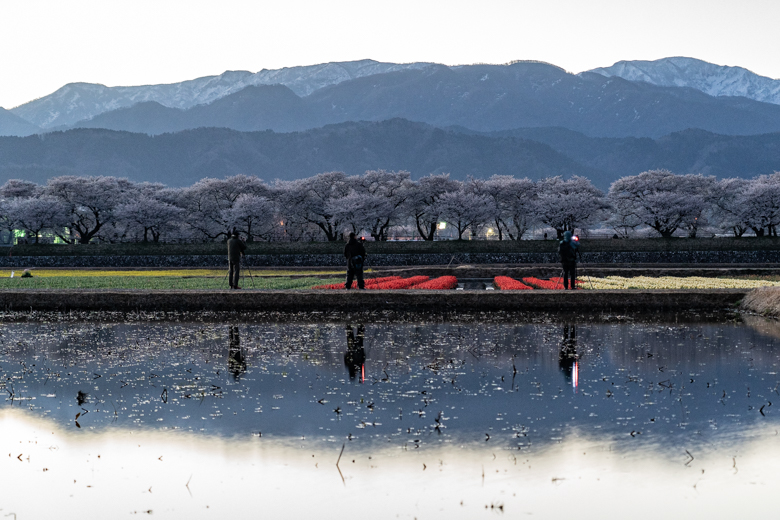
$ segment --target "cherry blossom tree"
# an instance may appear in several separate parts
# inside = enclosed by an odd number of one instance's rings
[[[382,170],[368,171],[362,176],[348,177],[349,193],[343,197],[330,200],[328,204],[328,211],[344,226],[357,234],[363,230],[367,230],[376,241],[387,240],[388,231],[390,227],[402,221],[405,217],[405,203],[408,198],[413,184],[410,178],[409,172],[389,172]]]
[[[405,218],[404,207],[411,193],[413,184],[410,173],[406,171],[395,171],[375,170],[366,172],[359,181],[356,192],[366,200],[363,204],[366,226],[374,240],[387,240],[389,228],[398,223]]]
[[[408,200],[408,211],[414,220],[418,232],[423,239],[430,242],[434,239],[438,223],[441,219],[441,197],[449,192],[454,192],[460,189],[461,183],[450,179],[448,174],[431,174],[414,183],[411,188]]]
[[[23,198],[29,198],[37,196],[41,194],[43,190],[41,186],[33,182],[19,179],[9,179],[4,185],[0,187],[0,198],[4,199]]]
[[[11,243],[13,236],[13,232],[16,226],[14,219],[9,210],[10,202],[12,201],[0,198],[0,230],[2,230],[2,243],[7,244]]]
[[[610,188],[608,196],[614,211],[620,212],[621,218],[635,218],[656,231],[663,237],[671,237],[680,227],[687,227],[694,236],[698,226],[697,219],[701,218],[706,207],[709,194],[700,192],[699,188],[711,182],[695,175],[681,176],[666,170],[651,170],[632,176],[623,177],[614,182]]]
[[[59,199],[49,196],[23,198],[19,197],[10,201],[7,207],[11,220],[14,224],[27,232],[29,236],[34,237],[34,242],[38,244],[41,231],[48,230],[56,231],[60,235],[60,228],[68,225],[71,212],[69,206]]]
[[[715,187],[717,182],[715,178],[711,176],[704,176],[700,174],[688,174],[679,176],[679,182],[678,191],[688,194],[688,202],[685,213],[682,220],[682,228],[688,231],[688,238],[696,238],[698,232],[700,228],[708,224],[714,213],[713,199],[715,195]]]
[[[607,225],[614,229],[618,236],[624,238],[630,238],[636,231],[639,227],[644,225],[644,220],[636,213],[634,202],[627,198],[616,198],[608,197],[609,209],[609,216],[606,221]]]
[[[14,230],[20,227],[11,213],[12,200],[19,198],[31,198],[40,195],[42,187],[33,182],[17,179],[10,179],[2,186],[0,186],[0,230],[4,231],[3,243],[8,244],[12,242],[13,238]]]
[[[137,229],[143,237],[142,242],[148,242],[151,235],[153,242],[159,242],[162,235],[167,232],[172,232],[177,229],[185,212],[183,209],[153,197],[139,197],[129,202],[119,205],[115,211],[115,216],[118,222],[126,225],[127,232],[131,233]]]
[[[270,196],[271,190],[256,176],[236,175],[225,179],[205,178],[200,180],[193,185],[182,190],[178,195],[176,205],[186,210],[186,225],[198,234],[212,240],[227,236],[230,224],[225,220],[225,216],[241,195],[249,195],[265,197]]]
[[[68,206],[70,215],[68,221],[69,235],[59,235],[66,241],[76,240],[83,244],[89,243],[93,238],[98,237],[101,230],[105,225],[112,223],[114,209],[121,203],[132,198],[135,191],[134,185],[126,179],[106,176],[94,177],[61,176],[49,179],[44,190],[44,194],[58,199]]]
[[[603,193],[599,190],[586,178],[574,175],[570,180],[565,180],[558,176],[539,180],[535,211],[538,221],[551,227],[556,230],[558,238],[562,238],[564,231],[573,231],[577,227],[582,228],[597,222],[602,216],[607,206]]]
[[[341,216],[333,213],[332,201],[345,197],[350,193],[351,184],[343,172],[330,172],[316,175],[308,178],[291,181],[280,181],[275,185],[280,211],[288,225],[295,225],[302,226],[308,223],[315,225],[324,233],[328,241],[336,241],[340,239],[340,235],[342,223]]]
[[[477,227],[495,217],[494,207],[490,196],[474,193],[465,186],[458,190],[445,193],[439,198],[438,205],[440,209],[440,218],[455,228],[458,233],[458,240],[462,240],[466,230],[470,228],[474,234]]]
[[[246,236],[248,242],[252,242],[256,239],[269,239],[275,230],[277,222],[277,209],[275,204],[266,197],[249,194],[244,194],[237,198],[232,208],[224,211],[223,218],[230,229],[235,227]]]
[[[713,205],[717,208],[717,217],[719,226],[725,230],[729,230],[733,233],[735,237],[741,237],[748,231],[749,227],[744,218],[744,199],[746,190],[749,188],[751,181],[741,178],[729,178],[718,181],[713,188],[712,201]]]
[[[755,232],[756,236],[777,236],[777,227],[780,223],[780,172],[776,172],[770,175],[762,175],[750,181],[745,191],[738,199],[741,210],[741,215],[744,222]]]
[[[536,210],[538,189],[535,183],[527,178],[518,179],[512,176],[495,175],[484,181],[475,180],[472,185],[480,187],[474,191],[490,197],[494,214],[493,219],[498,231],[500,241],[505,231],[511,240],[520,240],[523,236],[536,222]]]

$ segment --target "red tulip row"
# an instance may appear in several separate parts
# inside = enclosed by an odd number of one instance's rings
[[[494,278],[495,285],[501,290],[532,290],[532,287],[524,284],[510,277],[504,276],[498,276]]]
[[[533,277],[527,277],[522,279],[523,282],[534,287],[538,289],[555,290],[562,290],[563,286],[561,282],[555,282],[548,280],[543,280]]]
[[[456,276],[442,276],[437,278],[436,278],[420,284],[412,286],[411,289],[447,290],[454,289],[458,284]]]
[[[372,284],[371,286],[366,286],[367,289],[377,289],[381,290],[402,289],[412,288],[412,286],[421,284],[428,281],[430,277],[424,276],[414,276],[409,278],[392,280],[376,284]]]
[[[365,279],[365,284],[366,288],[383,283],[387,282],[401,279],[401,276],[389,276],[385,277]],[[337,290],[346,288],[344,283],[335,284],[321,285],[313,287],[313,289],[333,289]],[[357,282],[353,282],[353,286],[356,286]]]

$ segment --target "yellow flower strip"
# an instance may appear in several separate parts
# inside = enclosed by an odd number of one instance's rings
[[[582,289],[688,289],[715,289],[738,288],[753,288],[767,286],[780,286],[780,282],[773,281],[732,278],[686,277],[652,277],[642,276],[630,278],[615,276],[603,277],[605,278],[591,277],[582,278]]]

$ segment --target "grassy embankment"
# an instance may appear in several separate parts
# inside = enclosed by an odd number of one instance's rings
[[[762,287],[753,290],[746,295],[741,304],[741,309],[766,316],[780,318],[780,287]]]

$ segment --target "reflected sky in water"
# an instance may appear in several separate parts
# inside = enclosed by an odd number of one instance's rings
[[[47,323],[5,324],[0,337],[0,371],[5,401],[0,407],[0,440],[8,453],[0,459],[0,515],[82,517],[91,513],[107,518],[149,514],[173,518],[254,518],[260,510],[279,518],[309,516],[332,518],[361,513],[382,518],[473,518],[480,515],[599,518],[628,515],[639,518],[707,514],[712,518],[772,516],[769,494],[780,482],[778,341],[771,324],[603,324],[572,321],[546,324],[378,323],[246,324],[163,323],[147,324]],[[42,488],[49,490],[50,500],[38,501]]]

